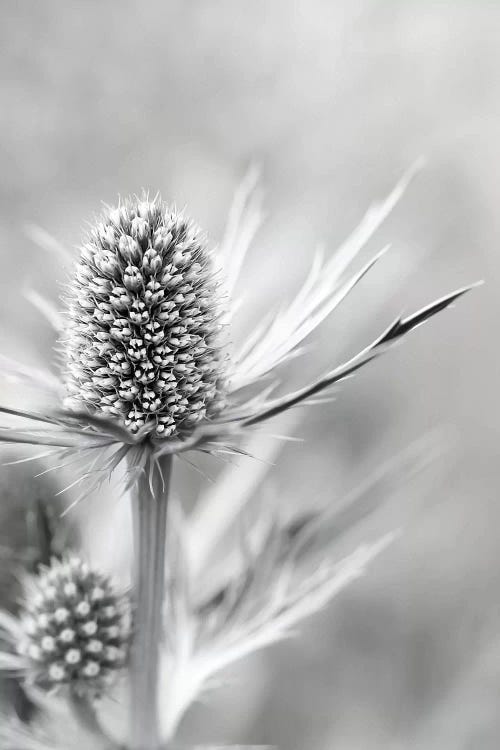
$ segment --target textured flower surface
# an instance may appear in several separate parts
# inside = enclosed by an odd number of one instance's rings
[[[0,443],[44,446],[44,457],[57,452],[63,459],[58,468],[77,461],[82,469],[71,486],[84,482],[86,495],[126,458],[131,483],[145,470],[158,470],[160,457],[195,450],[213,454],[241,452],[240,435],[297,405],[313,403],[317,396],[337,385],[464,294],[470,287],[459,289],[405,317],[399,317],[359,353],[296,390],[276,394],[284,364],[303,353],[303,343],[383,256],[384,250],[352,274],[348,272],[358,254],[391,211],[413,175],[409,172],[383,202],[374,206],[328,262],[318,255],[296,296],[258,324],[243,345],[226,355],[222,329],[226,328],[231,339],[231,323],[241,308],[233,293],[248,249],[263,218],[254,173],[249,174],[235,197],[222,245],[212,252],[196,227],[157,198],[125,201],[115,209],[109,209],[91,231],[77,261],[62,251],[73,274],[66,292],[69,322],[37,297],[32,299],[63,334],[65,360],[62,379],[1,357],[0,364],[4,373],[49,394],[56,407],[36,412],[0,406],[0,413],[15,420],[0,431]]]
[[[167,437],[189,433],[193,426],[220,411],[223,389],[221,371],[219,286],[211,255],[199,230],[174,210],[170,210],[158,197],[150,202],[145,195],[142,200],[130,200],[106,213],[92,231],[80,254],[69,295],[69,332],[66,339],[68,406],[90,406],[92,411],[117,418],[133,433],[142,432]]]
[[[89,568],[88,564],[76,556],[67,556],[61,561],[53,559],[49,567],[42,567],[40,574],[30,578],[26,586],[25,604],[19,621],[3,613],[0,624],[17,655],[13,654],[7,664],[24,675],[27,681],[47,689],[68,685],[77,694],[99,696],[115,679],[119,671],[126,663],[129,638],[129,618],[126,599],[116,593],[108,578],[100,572]]]

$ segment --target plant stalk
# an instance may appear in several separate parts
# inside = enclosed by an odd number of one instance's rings
[[[113,741],[106,734],[103,730],[99,722],[91,699],[82,696],[70,689],[69,696],[69,702],[75,719],[85,731],[91,734],[97,742],[96,748],[108,749],[114,747]]]
[[[160,725],[158,711],[158,690],[165,588],[165,558],[167,511],[170,481],[172,469],[172,456],[160,457],[150,478],[148,470],[141,474],[132,492],[132,503],[134,531],[134,573],[135,599],[134,632],[131,655],[131,705],[130,709],[131,731],[130,750],[159,750],[161,744]]]

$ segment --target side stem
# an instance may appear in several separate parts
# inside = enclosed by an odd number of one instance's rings
[[[159,750],[161,743],[158,709],[158,690],[165,582],[165,557],[167,510],[170,480],[172,469],[172,456],[160,457],[150,478],[148,470],[140,476],[132,492],[132,503],[134,531],[134,584],[135,588],[134,633],[131,656],[131,704],[130,708],[131,732],[130,750]]]

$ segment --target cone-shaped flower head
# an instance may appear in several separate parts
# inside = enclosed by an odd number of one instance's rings
[[[30,410],[0,406],[0,418],[8,417],[8,425],[1,424],[0,444],[45,446],[63,457],[63,466],[79,461],[82,472],[66,489],[81,484],[83,498],[123,462],[127,464],[127,481],[130,486],[147,470],[152,478],[161,457],[196,450],[214,455],[246,452],[239,442],[245,433],[297,406],[314,403],[431,318],[453,304],[474,285],[458,289],[405,316],[399,316],[360,352],[295,389],[282,389],[286,365],[306,352],[305,342],[384,256],[384,249],[352,274],[348,272],[363,247],[395,206],[415,171],[410,170],[383,201],[371,207],[361,222],[328,261],[318,254],[296,294],[258,322],[250,334],[225,357],[220,321],[232,326],[243,308],[237,287],[246,254],[263,215],[254,175],[249,175],[237,192],[228,219],[226,231],[217,252],[209,250],[203,236],[193,224],[158,199],[130,199],[107,211],[91,230],[81,250],[67,294],[67,315],[65,320],[43,299],[35,303],[64,335],[64,408]],[[0,371],[50,395],[51,403],[60,404],[61,381],[51,373],[2,357]],[[224,305],[214,258],[223,270]],[[74,262],[64,250],[60,250],[65,261]],[[58,243],[48,238],[51,251]]]
[[[91,231],[81,253],[69,294],[69,328],[65,343],[67,367],[67,405],[118,418],[133,434],[140,430],[162,437],[187,434],[201,420],[217,412],[222,402],[224,389],[221,362],[218,283],[210,252],[198,228],[157,198],[151,201],[145,197],[141,200],[130,200],[107,212]]]
[[[61,561],[55,560],[34,579],[32,589],[25,606],[25,611],[22,618],[24,638],[18,645],[18,651],[32,663],[36,683],[48,688],[67,684],[80,693],[98,695],[113,679],[126,660],[129,636],[129,620],[126,600],[121,596],[117,595],[106,576],[89,568],[87,564],[77,557],[69,557]]]

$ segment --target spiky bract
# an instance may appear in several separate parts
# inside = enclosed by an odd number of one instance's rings
[[[463,287],[404,317],[400,317],[356,355],[295,390],[275,393],[280,369],[307,349],[302,345],[385,254],[383,250],[352,275],[346,274],[350,265],[402,195],[414,171],[410,170],[384,201],[372,207],[330,261],[317,255],[296,296],[264,319],[226,362],[219,333],[222,317],[230,324],[241,300],[231,298],[247,250],[263,215],[251,197],[254,178],[237,193],[219,254],[224,271],[224,288],[229,295],[222,311],[219,284],[210,253],[195,227],[156,198],[128,201],[108,212],[92,231],[82,250],[68,297],[69,324],[56,315],[57,330],[66,330],[65,409],[27,410],[0,405],[0,414],[9,421],[0,432],[0,443],[47,447],[43,455],[60,454],[65,462],[57,468],[79,462],[84,470],[66,489],[82,483],[84,497],[126,460],[131,485],[146,470],[151,478],[161,457],[194,450],[215,454],[246,452],[238,443],[243,433],[301,404],[314,403],[419,326],[455,302],[475,285]],[[51,403],[60,404],[60,383],[53,375],[0,356],[0,371],[50,395]]]
[[[198,228],[158,198],[151,200],[126,200],[117,208],[108,211],[91,231],[82,249],[71,286],[69,298],[69,329],[65,344],[67,367],[67,405],[118,418],[133,433],[140,431],[162,437],[188,434],[196,423],[220,409],[224,389],[221,363],[219,286],[209,250]]]
[[[61,561],[54,559],[49,567],[44,567],[39,575],[33,579],[30,593],[26,597],[25,611],[22,620],[24,637],[18,645],[18,651],[32,663],[35,682],[47,688],[59,686],[66,684],[82,694],[99,694],[113,679],[126,662],[129,637],[129,618],[126,600],[117,594],[106,576],[95,570],[90,569],[86,562],[75,556],[70,556]]]

